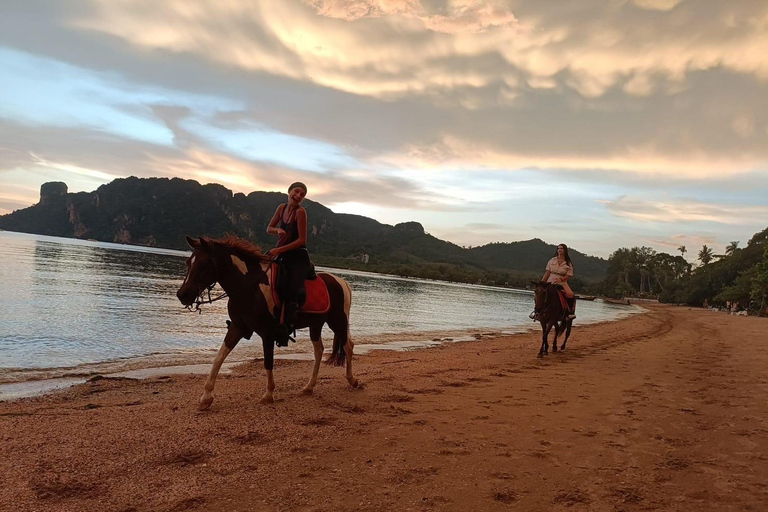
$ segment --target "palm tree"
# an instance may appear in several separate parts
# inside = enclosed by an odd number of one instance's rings
[[[681,252],[682,257],[685,258],[685,254],[687,251],[687,250],[685,245],[680,245],[677,250]]]
[[[699,252],[698,255],[698,259],[701,261],[702,265],[706,265],[712,261],[713,257],[713,250],[705,244]]]
[[[732,256],[736,251],[738,249],[739,241],[732,241],[731,243],[726,246],[725,253],[728,256]]]

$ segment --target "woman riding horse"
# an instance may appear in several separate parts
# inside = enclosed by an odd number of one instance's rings
[[[305,210],[301,205],[307,193],[307,186],[300,182],[295,182],[288,188],[288,202],[278,206],[267,228],[267,233],[278,236],[278,241],[276,247],[267,252],[281,264],[280,271],[288,275],[281,277],[280,282],[285,284],[279,292],[283,294],[284,309],[282,322],[275,334],[277,346],[287,346],[290,332],[294,329],[297,312],[306,300],[305,279],[312,274],[314,268],[311,262],[306,248],[307,232],[307,215]]]
[[[542,281],[543,282],[552,283],[562,288],[568,301],[569,311],[568,319],[575,319],[575,298],[573,292],[568,284],[568,280],[572,278],[574,274],[572,261],[569,255],[567,246],[564,244],[559,244],[553,257],[548,261]]]

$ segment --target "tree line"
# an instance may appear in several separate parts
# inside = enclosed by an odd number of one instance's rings
[[[685,245],[678,246],[679,256],[657,251],[645,246],[618,249],[611,254],[605,279],[595,286],[595,291],[609,297],[630,297],[657,298],[661,302],[699,306],[722,306],[728,303],[735,304],[754,313],[765,314],[768,303],[768,228],[752,236],[745,248],[740,248],[737,240],[727,245],[724,254],[716,254],[712,248],[704,245],[697,252],[697,264],[689,263],[684,256],[688,251]]]

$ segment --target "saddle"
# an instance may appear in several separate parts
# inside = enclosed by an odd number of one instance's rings
[[[563,313],[562,315],[562,319],[566,319],[571,311],[570,305],[567,297],[563,288],[559,285],[555,285],[558,292],[558,295],[562,309]]]
[[[326,313],[330,308],[330,300],[327,288],[323,280],[314,275],[313,278],[305,280],[306,299],[303,305],[299,309],[300,312],[319,314]],[[280,269],[280,265],[273,261],[270,265],[270,279],[269,279],[272,296],[277,310],[279,311],[282,306],[282,301],[277,286]]]

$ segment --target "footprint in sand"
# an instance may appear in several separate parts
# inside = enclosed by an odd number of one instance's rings
[[[453,381],[449,382],[442,382],[440,385],[444,387],[452,387],[456,388],[465,387],[469,386],[469,383],[465,381]]]
[[[391,404],[389,410],[385,414],[390,417],[395,417],[403,415],[413,414],[413,411],[401,407],[397,407]]]
[[[261,445],[268,444],[271,440],[267,437],[257,432],[253,431],[249,431],[248,433],[241,435],[235,437],[234,439],[238,444],[245,445]]]
[[[684,459],[678,458],[671,458],[657,465],[658,469],[668,469],[678,471],[687,469],[691,466],[690,462]]]
[[[301,425],[306,426],[328,426],[334,424],[334,419],[327,417],[316,417],[318,418],[313,418],[300,422]]]
[[[160,463],[162,465],[175,465],[183,467],[201,464],[207,461],[213,455],[209,452],[195,449],[192,449],[168,455],[163,458]]]
[[[510,504],[518,500],[518,496],[516,492],[506,487],[498,487],[492,491],[492,496],[493,500],[506,504]]]
[[[580,504],[589,504],[591,500],[588,494],[580,489],[578,488],[568,491],[562,491],[556,494],[552,501],[553,504],[560,504],[569,507]]]
[[[414,401],[416,399],[412,396],[406,395],[401,395],[393,394],[395,395],[390,395],[382,397],[382,401],[386,402],[403,403]]]
[[[430,395],[428,394],[438,395],[444,393],[444,390],[435,388],[428,388],[424,389],[417,389],[407,390],[406,392],[410,394],[415,394],[419,395],[421,394]]]

